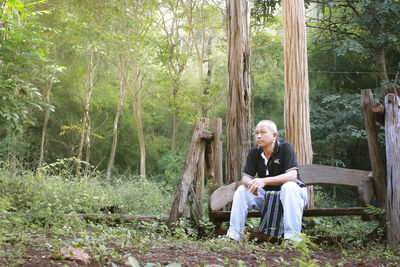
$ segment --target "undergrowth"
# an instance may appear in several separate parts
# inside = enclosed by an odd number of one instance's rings
[[[328,219],[324,218],[314,218],[306,220],[304,242],[288,247],[284,244],[259,243],[255,240],[250,240],[247,234],[241,242],[236,242],[211,235],[213,228],[206,216],[201,221],[201,231],[191,225],[190,220],[182,219],[171,228],[162,222],[103,223],[84,220],[78,217],[65,217],[66,214],[81,214],[106,213],[167,215],[171,206],[173,193],[165,191],[158,181],[146,180],[135,177],[119,177],[110,182],[105,181],[99,174],[85,175],[79,178],[45,174],[39,175],[24,171],[17,174],[5,169],[0,169],[0,244],[0,266],[19,266],[26,264],[28,249],[37,251],[37,255],[43,255],[44,251],[51,254],[68,247],[81,248],[90,255],[92,260],[104,263],[108,266],[164,266],[156,261],[139,264],[136,257],[147,254],[151,248],[162,247],[185,251],[194,248],[204,254],[214,253],[222,256],[218,259],[221,266],[246,266],[246,262],[222,255],[238,252],[243,252],[254,255],[257,260],[257,266],[270,266],[272,260],[274,266],[330,266],[320,264],[312,258],[315,253],[333,249],[323,244],[315,245],[312,241],[315,235],[342,236],[335,249],[342,255],[341,263],[350,263],[352,258],[357,257],[361,259],[365,257],[389,260],[400,260],[398,252],[387,249],[382,243],[366,244],[363,237],[375,226],[371,223],[365,223],[354,217]],[[296,254],[291,258],[285,257],[289,250]],[[251,220],[249,226],[256,227],[258,222]],[[180,266],[179,259],[170,266]],[[268,253],[275,253],[273,259],[269,258]],[[331,201],[324,195],[324,201]]]

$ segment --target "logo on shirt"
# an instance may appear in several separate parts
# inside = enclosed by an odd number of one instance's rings
[[[280,163],[279,159],[276,159],[275,158],[274,163],[279,164],[280,164]]]

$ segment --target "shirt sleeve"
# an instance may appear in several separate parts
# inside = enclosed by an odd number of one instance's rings
[[[256,166],[256,160],[255,156],[256,154],[256,150],[257,149],[253,148],[249,151],[249,155],[248,153],[246,164],[243,171],[243,175],[249,176],[250,178],[254,178],[256,174],[257,171]]]
[[[298,169],[297,159],[295,154],[293,146],[289,143],[286,143],[284,146],[285,151],[284,151],[283,155],[286,155],[283,157],[282,164],[282,168],[284,172],[287,172],[294,169]]]

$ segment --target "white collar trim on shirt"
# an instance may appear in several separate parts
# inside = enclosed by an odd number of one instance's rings
[[[265,155],[263,151],[261,155],[261,156],[264,160],[264,163],[267,167],[268,161],[268,160]]]

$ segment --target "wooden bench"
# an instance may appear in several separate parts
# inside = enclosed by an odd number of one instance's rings
[[[358,188],[358,196],[353,196],[358,198],[359,207],[343,208],[328,208],[320,209],[316,208],[304,210],[303,217],[324,216],[332,216],[367,215],[364,211],[364,207],[371,202],[374,196],[373,181],[371,172],[369,171],[341,168],[321,165],[304,165],[299,167],[299,171],[303,180],[306,185],[330,185],[352,187]],[[242,182],[236,182],[219,188],[210,195],[209,204],[209,219],[216,227],[216,232],[220,233],[222,222],[229,221],[230,215],[230,211],[223,210],[228,204],[232,202],[233,196],[236,189]],[[249,211],[248,217],[261,217],[261,212],[257,211]]]

